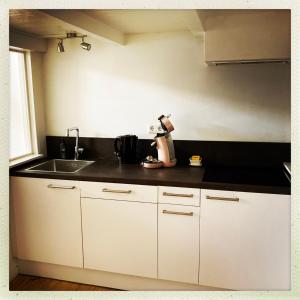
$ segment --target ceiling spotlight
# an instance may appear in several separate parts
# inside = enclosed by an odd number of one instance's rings
[[[89,51],[91,48],[91,44],[84,42],[84,37],[82,37],[82,43],[80,44],[83,49]]]
[[[57,46],[57,52],[59,52],[60,53],[65,51],[64,48],[63,43],[63,41],[64,40],[60,39]]]
[[[85,35],[79,35],[75,32],[70,32],[66,34],[66,37],[59,37],[58,39],[59,41],[57,45],[57,52],[62,53],[60,52],[65,52],[64,46],[63,44],[63,40],[66,39],[81,38],[82,40],[82,41],[80,45],[83,49],[89,51],[91,48],[91,44],[85,42],[84,39],[87,36]]]

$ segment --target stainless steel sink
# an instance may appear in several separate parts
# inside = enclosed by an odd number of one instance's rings
[[[39,172],[46,172],[65,173],[75,173],[93,163],[95,161],[76,160],[53,159],[52,159],[34,166],[26,169],[26,171]]]

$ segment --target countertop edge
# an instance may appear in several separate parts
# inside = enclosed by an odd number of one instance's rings
[[[214,182],[204,182],[199,180],[199,183],[189,183],[172,180],[164,181],[152,179],[147,180],[145,179],[119,178],[106,177],[98,176],[75,176],[71,174],[60,174],[38,173],[30,173],[23,170],[17,170],[10,173],[10,176],[19,177],[44,178],[60,180],[88,181],[95,182],[106,182],[115,183],[134,184],[143,185],[166,186],[182,187],[191,188],[221,190],[244,192],[261,193],[278,194],[291,195],[291,187],[257,185],[241,184],[222,183]]]

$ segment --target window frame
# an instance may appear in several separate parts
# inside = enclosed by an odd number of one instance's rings
[[[9,52],[15,52],[22,53],[24,58],[25,83],[26,93],[26,104],[28,112],[28,118],[29,134],[31,150],[30,152],[16,157],[9,158],[9,162],[10,166],[17,164],[21,161],[25,161],[30,160],[34,157],[40,156],[38,153],[38,143],[37,138],[36,123],[34,103],[33,84],[32,79],[31,56],[30,50],[22,49],[13,47],[9,47]],[[10,152],[9,155],[10,157]]]

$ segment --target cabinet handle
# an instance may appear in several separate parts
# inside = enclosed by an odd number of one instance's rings
[[[239,200],[239,198],[237,198],[233,197],[233,198],[230,197],[226,198],[228,197],[223,197],[211,196],[207,195],[206,198],[206,199],[213,200],[229,201],[233,201],[238,202]]]
[[[129,190],[116,190],[104,188],[103,187],[102,192],[116,193],[120,193],[129,194],[133,191]]]
[[[60,186],[56,185],[50,184],[46,187],[56,189],[74,189],[77,187],[75,186]]]
[[[173,211],[163,210],[162,213],[165,214],[171,214],[180,215],[189,216],[193,216],[193,212],[181,212]]]
[[[173,193],[163,192],[163,196],[169,196],[178,197],[182,197],[193,198],[193,194],[181,194]]]

